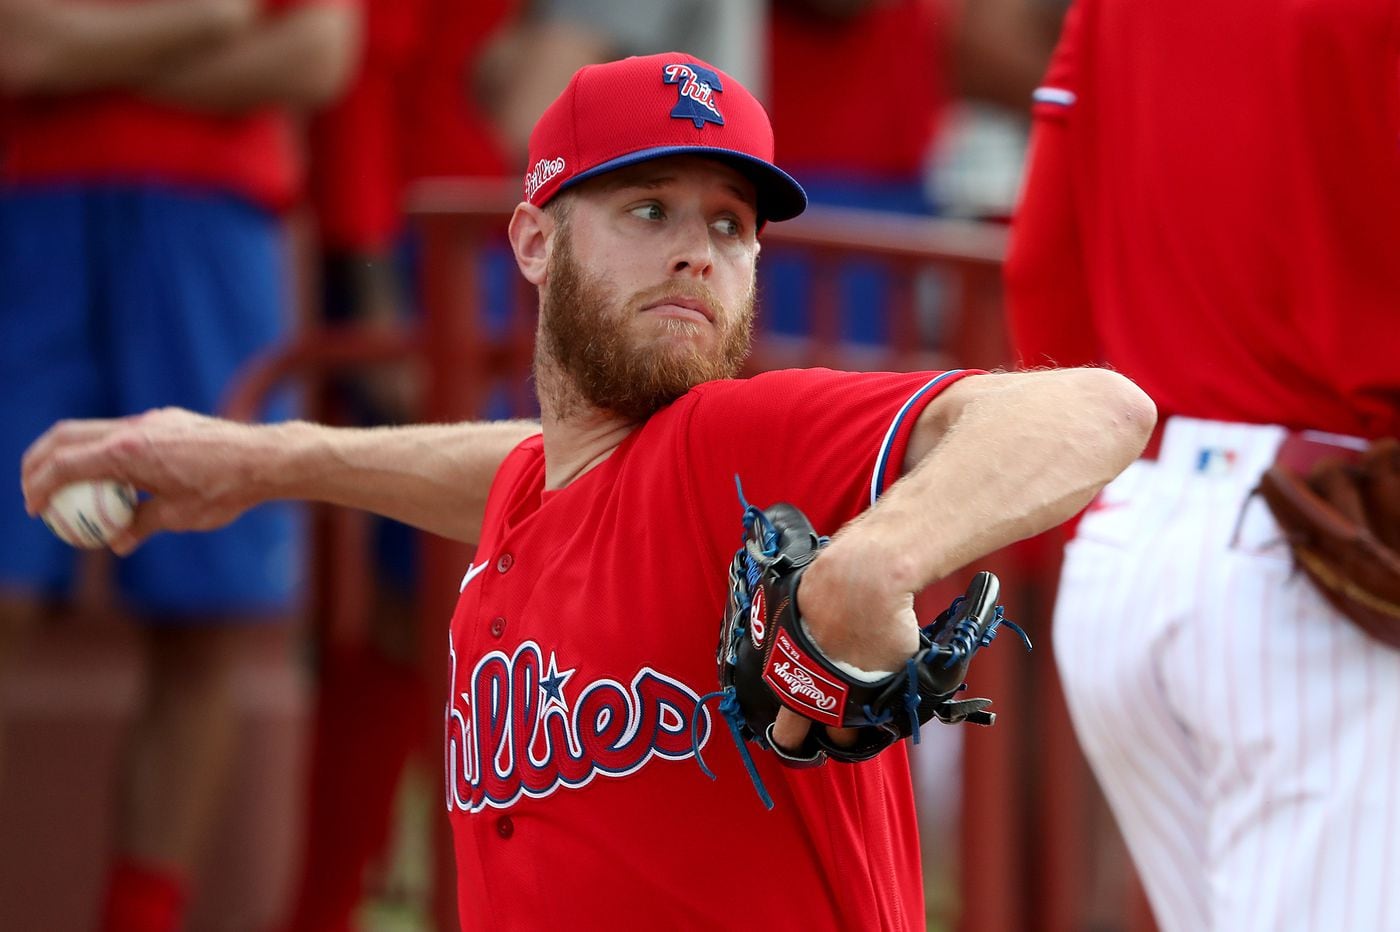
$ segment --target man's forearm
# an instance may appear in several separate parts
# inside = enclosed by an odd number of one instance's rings
[[[1155,405],[1129,380],[1108,370],[1088,368],[974,377],[948,389],[973,394],[937,444],[871,509],[849,527],[851,535],[903,553],[901,581],[914,592],[981,556],[1052,527],[1071,517],[1140,454],[1155,423]]]
[[[174,58],[201,53],[235,36],[249,25],[257,5],[250,0],[150,0],[140,3],[87,2],[83,0],[0,0],[0,78],[6,89],[19,94],[69,93],[147,81]]]
[[[360,19],[352,7],[342,4],[306,4],[267,21],[207,55],[193,57],[154,77],[140,89],[154,99],[211,112],[235,113],[266,105],[281,105],[310,110],[332,99],[347,83],[359,49]]]
[[[937,442],[912,441],[910,470],[869,510],[840,530],[804,578],[798,600],[819,644],[833,656],[872,670],[887,670],[910,654],[917,639],[913,629],[912,595],[983,555],[1057,525],[1072,516],[1140,453],[1155,422],[1155,406],[1132,382],[1107,370],[1077,369],[970,377],[950,387],[936,403],[951,419],[936,430]]]
[[[57,491],[75,481],[107,479],[131,484],[143,494],[132,525],[111,543],[123,555],[157,532],[208,530],[224,526],[249,509],[267,501],[291,499],[331,503],[378,513],[451,539],[476,542],[480,534],[487,494],[497,468],[515,444],[539,430],[538,423],[519,421],[361,429],[332,428],[304,422],[252,425],[212,418],[174,407],[118,419],[59,422],[33,443],[23,457],[20,474],[28,513],[39,516]]]
[[[520,441],[540,430],[537,422],[505,421],[358,429],[337,429],[299,422],[278,426],[268,442],[283,449],[274,469],[270,464],[258,479],[267,497],[321,501],[377,513],[448,538],[474,543],[479,539],[489,486],[502,460]]]

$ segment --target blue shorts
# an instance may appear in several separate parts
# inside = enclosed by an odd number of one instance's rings
[[[123,416],[166,404],[215,413],[232,378],[251,357],[281,342],[291,327],[290,288],[284,239],[278,218],[233,196],[138,185],[0,187],[0,418],[0,462],[12,479],[0,498],[0,587],[44,594],[66,593],[73,574],[76,553],[23,511],[18,469],[24,449],[57,419]],[[117,583],[130,609],[162,622],[204,616],[272,619],[295,604],[304,562],[302,517],[297,507],[282,503],[257,508],[223,530],[207,533],[159,534],[118,564]],[[268,406],[267,419],[286,418],[291,407],[284,398]]]

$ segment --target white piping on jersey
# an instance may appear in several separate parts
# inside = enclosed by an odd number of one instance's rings
[[[936,386],[946,379],[964,370],[950,370],[936,376],[916,391],[901,407],[894,417],[882,441],[871,479],[870,503],[872,506],[883,491],[883,480],[894,439],[904,418],[915,403]]]
[[[1067,107],[1072,105],[1078,100],[1075,92],[1062,88],[1047,86],[1043,86],[1035,89],[1032,95],[1033,101]]]
[[[474,565],[470,564],[461,582],[459,589],[459,593],[465,590],[466,585],[489,565],[490,561],[488,560],[478,565]]]

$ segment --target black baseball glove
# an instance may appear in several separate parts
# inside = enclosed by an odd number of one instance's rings
[[[767,806],[772,804],[747,755],[746,741],[771,751],[788,767],[816,767],[829,758],[848,763],[869,760],[899,739],[912,736],[917,743],[922,724],[935,717],[946,723],[970,722],[991,726],[995,718],[988,699],[958,699],[973,654],[993,640],[1002,622],[1013,628],[1031,646],[1023,631],[1003,617],[997,578],[989,572],[977,572],[965,594],[920,631],[920,646],[900,670],[871,683],[842,670],[808,637],[795,604],[802,575],[826,543],[798,508],[782,502],[762,511],[744,501],[744,539],[729,569],[729,596],[717,650],[720,708]],[[782,706],[823,726],[855,729],[856,739],[851,745],[836,745],[823,727],[810,729],[802,747],[787,751],[772,740],[772,727]]]

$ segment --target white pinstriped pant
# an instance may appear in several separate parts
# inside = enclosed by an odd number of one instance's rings
[[[1275,930],[1400,930],[1400,652],[1367,638],[1331,609],[1292,564],[1261,498],[1244,504],[1260,473],[1270,464],[1284,435],[1279,428],[1174,418],[1167,423],[1158,460],[1134,462],[1091,506],[1067,552],[1055,622],[1055,651],[1077,735],[1119,823],[1163,932]]]

